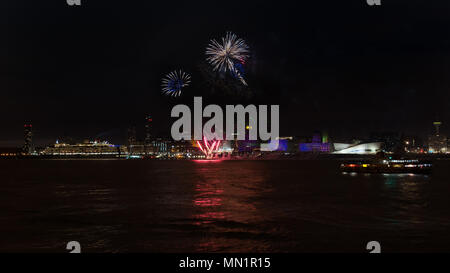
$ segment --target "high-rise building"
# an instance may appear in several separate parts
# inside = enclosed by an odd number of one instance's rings
[[[168,141],[165,140],[161,138],[158,138],[153,140],[151,146],[149,147],[147,147],[146,152],[149,153],[166,153],[169,151],[168,148]]]
[[[146,154],[150,154],[153,150],[152,145],[152,133],[151,135],[152,127],[152,117],[149,115],[148,115],[145,120],[145,134],[144,145],[146,153]]]
[[[128,129],[127,139],[128,151],[128,152],[131,156],[133,153],[133,147],[137,144],[136,133],[136,128],[133,126]]]
[[[433,121],[433,125],[435,126],[436,131],[436,135],[439,135],[440,133],[440,127],[442,124],[442,122],[438,121],[434,122]]]
[[[32,124],[29,123],[24,125],[24,143],[23,152],[28,155],[32,153],[32,135],[33,137],[32,130]]]
[[[136,129],[133,125],[132,127],[128,128],[127,140],[127,144],[130,145],[135,145],[137,140],[136,137]]]
[[[441,134],[439,129],[442,124],[441,122],[437,121],[432,124],[435,126],[436,130],[435,134],[430,136],[429,135],[428,144],[428,148],[430,153],[447,153],[448,148],[447,145],[447,138],[446,136]]]
[[[151,132],[152,126],[152,121],[153,121],[150,115],[149,114],[146,118],[145,123],[145,145],[150,145],[152,141],[152,136]]]

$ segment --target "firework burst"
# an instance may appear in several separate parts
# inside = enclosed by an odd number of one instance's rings
[[[181,70],[177,71],[175,71],[171,72],[165,76],[162,80],[162,92],[163,94],[171,96],[176,97],[180,96],[183,88],[189,86],[189,85],[191,81],[191,76],[187,73],[186,73]]]
[[[215,152],[216,154],[218,150],[221,143],[221,141],[220,140],[216,140],[208,141],[206,137],[204,135],[203,140],[203,144],[199,141],[197,141],[197,144],[199,148],[205,155],[208,158],[212,157]]]
[[[242,73],[236,67],[237,64],[243,65],[249,57],[249,48],[246,43],[242,38],[238,38],[234,33],[228,32],[225,37],[222,38],[222,43],[217,42],[216,40],[212,40],[206,50],[207,60],[213,67],[214,71],[226,72],[230,72],[234,75],[245,85],[247,84],[243,77]]]

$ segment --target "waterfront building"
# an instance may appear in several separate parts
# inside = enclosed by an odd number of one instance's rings
[[[322,135],[320,132],[315,132],[313,135],[311,142],[307,142],[301,143],[299,145],[299,151],[302,152],[327,153],[331,152],[331,145],[328,141],[328,135],[326,134]]]
[[[218,150],[219,153],[226,153],[230,154],[233,153],[234,149],[234,147],[235,143],[233,139],[233,141],[227,140],[223,140]]]
[[[423,142],[421,138],[416,136],[405,136],[403,139],[403,148],[404,152],[409,153],[423,153],[427,151],[424,147]]]
[[[192,141],[181,140],[179,141],[172,141],[167,144],[170,146],[170,153],[173,154],[190,154],[197,153],[198,149],[193,145]]]
[[[297,138],[290,136],[286,137],[277,137],[277,142],[271,140],[269,143],[269,147],[271,147],[267,150],[263,150],[259,149],[259,150],[264,151],[282,152],[287,153],[293,153],[298,152],[298,143]],[[278,147],[275,147],[276,144],[278,144]],[[260,146],[261,144],[262,143],[257,144]],[[258,150],[254,150],[257,151],[259,151]]]
[[[151,142],[151,146],[154,152],[157,153],[161,154],[162,153],[166,153],[169,151],[168,148],[168,141],[165,140],[161,138],[156,138]]]
[[[129,151],[131,156],[132,155],[138,155],[142,156],[146,155],[148,156],[165,155],[169,152],[169,141],[167,141],[161,138],[155,138],[153,139],[149,143],[143,142],[135,142],[135,144],[129,144],[127,147],[127,151]]]
[[[400,151],[404,147],[402,139],[402,135],[398,132],[387,132],[383,131],[385,132],[373,132],[371,133],[367,142],[371,142],[375,143],[379,142],[383,143],[382,148],[385,152],[396,152]]]
[[[362,155],[367,154],[365,155],[376,154],[382,151],[382,147],[383,143],[381,142],[372,142],[370,143],[354,143],[350,144],[342,143],[335,143],[333,144],[334,148],[334,154],[358,154]]]

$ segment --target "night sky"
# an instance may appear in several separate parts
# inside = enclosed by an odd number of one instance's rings
[[[289,1],[130,1],[82,0],[82,7],[69,7],[64,0],[40,1],[5,0],[0,5],[0,146],[23,145],[23,122],[33,122],[35,145],[45,145],[64,137],[106,139],[121,145],[125,140],[127,128],[132,125],[141,128],[146,114],[153,115],[155,135],[168,135],[173,120],[169,117],[172,106],[181,103],[192,103],[194,95],[203,96],[204,103],[280,104],[281,120],[281,135],[311,135],[314,130],[327,130],[332,138],[364,137],[374,131],[390,131],[425,136],[433,131],[432,122],[438,118],[444,123],[442,131],[450,135],[450,0],[418,1],[383,0],[380,7],[368,6],[365,0]],[[222,37],[228,30],[247,40],[253,53],[248,68],[249,90],[231,91],[208,86],[201,71],[205,68],[205,49],[210,39]],[[179,67],[192,74],[193,83],[178,100],[161,95],[161,77]]]

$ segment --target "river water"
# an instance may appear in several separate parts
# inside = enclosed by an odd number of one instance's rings
[[[69,241],[79,241],[83,252],[367,252],[366,245],[369,241],[379,241],[383,252],[421,252],[450,251],[450,161],[435,162],[433,174],[428,176],[423,175],[341,174],[338,160],[217,161],[73,160],[1,160],[0,165],[0,252],[67,252],[66,245]]]

